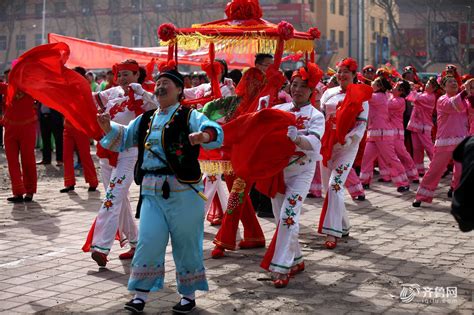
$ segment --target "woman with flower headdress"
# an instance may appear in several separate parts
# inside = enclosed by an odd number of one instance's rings
[[[119,153],[113,152],[98,144],[97,149],[101,171],[101,177],[106,193],[98,214],[90,230],[83,248],[85,252],[92,251],[91,257],[100,267],[104,267],[108,261],[107,257],[116,238],[120,241],[122,247],[128,242],[131,247],[129,251],[119,255],[119,259],[129,259],[133,258],[137,241],[138,232],[133,216],[129,198],[129,189],[133,181],[134,167],[137,157],[138,151],[136,147],[129,148]],[[145,70],[139,66],[135,60],[126,60],[118,64],[115,64],[113,68],[115,79],[118,86],[94,94],[94,100],[100,112],[109,114],[113,122],[121,124],[127,124],[145,111],[156,107],[155,103],[143,98],[144,90],[141,85],[146,75]]]
[[[464,90],[460,92],[457,77],[450,75],[446,75],[441,82],[441,86],[445,90],[445,94],[438,99],[436,104],[437,116],[437,130],[433,157],[428,170],[421,182],[418,188],[413,206],[419,208],[422,202],[431,203],[440,180],[445,171],[448,164],[452,158],[453,152],[458,144],[463,141],[469,132],[468,119],[468,103],[467,101],[468,91]],[[461,163],[455,161],[450,191],[448,193],[449,197],[458,187],[461,175]]]
[[[322,147],[321,152],[323,156],[322,167],[322,181],[326,195],[319,223],[318,232],[326,235],[325,248],[334,249],[337,244],[337,238],[348,235],[350,226],[344,202],[344,186],[350,172],[359,147],[359,143],[364,134],[367,125],[368,109],[367,100],[372,96],[372,88],[364,84],[357,84],[357,62],[351,58],[346,58],[337,63],[337,79],[339,86],[326,90],[321,99],[321,108],[325,115],[326,123],[325,134],[322,140]]]
[[[423,92],[418,92],[414,90],[406,97],[406,100],[412,103],[413,107],[410,119],[407,128],[411,133],[411,137],[413,149],[413,159],[419,174],[422,177],[425,173],[424,161],[425,151],[431,161],[433,157],[433,143],[431,135],[433,126],[433,113],[436,103],[436,91],[441,88],[435,78],[430,78],[426,84]]]
[[[102,146],[114,151],[122,151],[138,145],[138,162],[136,168],[136,181],[141,184],[139,207],[140,225],[137,249],[132,261],[128,290],[135,292],[134,298],[125,304],[125,308],[135,313],[143,311],[149,292],[162,290],[164,283],[166,249],[170,236],[176,271],[177,290],[182,296],[179,302],[173,307],[173,311],[186,314],[196,307],[195,290],[207,291],[208,287],[203,260],[204,216],[204,201],[202,197],[202,176],[198,160],[200,145],[210,149],[219,148],[223,139],[222,128],[199,112],[181,104],[184,86],[183,76],[176,70],[176,64],[172,61],[161,65],[154,96],[146,92],[142,92],[145,99],[154,99],[159,106],[157,110],[151,110],[138,117],[125,126],[112,122],[107,114],[98,117],[99,124],[107,134],[101,141]]]
[[[391,90],[392,86],[385,77],[381,76],[372,82],[373,94],[369,102],[369,116],[367,136],[367,143],[364,152],[360,177],[365,189],[369,187],[373,174],[374,161],[378,158],[382,160],[389,170],[393,182],[397,187],[397,192],[405,192],[409,190],[409,185],[407,176],[404,168],[400,160],[395,152],[394,143],[395,133],[390,123],[387,91]]]
[[[277,227],[272,242],[267,251],[261,265],[265,269],[272,272],[274,287],[281,288],[288,286],[290,277],[304,270],[305,266],[300,246],[298,241],[300,212],[305,198],[309,190],[314,174],[317,162],[320,158],[321,139],[324,133],[324,117],[311,103],[311,97],[323,73],[315,63],[308,63],[306,67],[302,67],[292,74],[290,90],[293,98],[292,102],[274,106],[273,108],[293,113],[296,117],[296,125],[288,127],[287,137],[296,145],[294,155],[289,162],[283,173],[286,190],[284,194],[278,192],[272,200],[272,207]]]

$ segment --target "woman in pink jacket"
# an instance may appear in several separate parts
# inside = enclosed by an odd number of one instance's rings
[[[391,89],[391,86],[387,79],[380,77],[373,81],[372,86],[374,92],[369,102],[369,116],[367,136],[367,143],[365,148],[360,176],[361,181],[365,188],[369,187],[373,174],[374,163],[377,157],[386,165],[389,167],[392,180],[397,187],[397,192],[404,192],[409,190],[409,183],[403,166],[395,152],[394,143],[394,132],[391,127],[389,116],[387,91]]]
[[[455,77],[451,76],[447,76],[442,79],[441,86],[445,89],[446,93],[437,100],[437,123],[438,127],[434,147],[434,155],[427,172],[423,178],[417,191],[416,198],[412,205],[419,208],[422,202],[431,203],[436,189],[441,178],[448,164],[452,158],[452,154],[457,145],[468,135],[468,119],[466,98],[468,94],[466,90],[458,93],[459,87],[458,83]],[[461,164],[455,161],[451,187],[454,191],[458,186],[461,174]]]
[[[431,136],[431,130],[433,127],[433,113],[436,102],[436,95],[435,93],[439,86],[435,78],[430,78],[426,84],[424,92],[418,92],[412,91],[405,99],[413,103],[413,110],[407,128],[411,133],[413,148],[413,159],[417,168],[419,175],[423,176],[425,172],[424,163],[424,152],[426,152],[431,161],[433,157],[433,144]]]
[[[465,84],[464,84],[466,92],[469,94],[467,108],[468,113],[469,129],[469,135],[474,135],[474,78],[467,80]]]
[[[408,178],[415,183],[419,182],[418,173],[415,164],[404,143],[404,134],[405,132],[403,122],[403,117],[406,105],[405,98],[410,92],[410,84],[406,81],[399,81],[392,90],[388,103],[389,116],[391,127],[394,133],[394,145],[395,153],[402,163],[405,169]],[[388,168],[384,163],[384,160],[378,158],[379,162],[380,174],[388,174],[383,177],[383,181],[390,181],[390,172]]]

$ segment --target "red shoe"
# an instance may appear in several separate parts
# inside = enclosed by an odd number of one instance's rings
[[[327,240],[325,241],[324,246],[328,249],[335,249],[337,245],[337,239],[336,237],[335,241],[331,241]]]
[[[135,248],[132,247],[129,251],[126,252],[119,255],[119,259],[122,260],[126,260],[133,259],[134,254],[135,252]]]
[[[241,240],[238,245],[241,249],[245,249],[260,248],[265,247],[265,241],[253,241]]]
[[[107,256],[106,254],[100,252],[94,251],[93,251],[91,255],[92,259],[97,262],[98,266],[103,267],[105,267],[108,261]]]
[[[225,249],[222,247],[216,245],[214,249],[213,249],[211,253],[211,257],[215,259],[221,258],[225,256]]]
[[[291,268],[290,273],[289,272],[290,277],[294,277],[297,274],[305,270],[305,266],[304,261],[300,263]]]
[[[287,286],[289,282],[290,279],[290,275],[288,274],[281,274],[282,278],[280,278],[272,280],[273,284],[274,284],[275,288],[283,288]]]

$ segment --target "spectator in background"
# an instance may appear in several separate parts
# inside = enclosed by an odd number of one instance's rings
[[[114,75],[112,70],[108,70],[106,74],[106,82],[105,86],[103,90],[106,90],[115,86],[116,85],[114,81]]]
[[[92,92],[99,92],[99,86],[95,81],[95,74],[93,72],[89,71],[86,74],[86,78],[89,82],[91,87]]]
[[[265,73],[269,66],[273,64],[273,57],[271,54],[259,53],[260,54],[256,54],[255,61],[255,67]]]
[[[242,77],[242,71],[238,69],[234,69],[229,72],[228,77],[232,79],[234,83],[234,86],[237,86],[240,81]]]
[[[53,109],[48,108],[46,105],[39,103],[40,118],[40,122],[41,136],[43,145],[42,152],[42,160],[35,163],[39,165],[43,164],[44,165],[51,164],[51,151],[52,153],[51,140],[52,136],[54,136],[55,145],[56,153],[56,166],[63,166],[63,129],[64,119],[62,115],[58,112]]]
[[[195,87],[200,85],[201,84],[199,76],[199,74],[195,73],[194,72],[191,76],[191,81],[192,87]]]

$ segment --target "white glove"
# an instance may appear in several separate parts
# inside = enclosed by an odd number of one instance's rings
[[[144,92],[145,92],[141,84],[137,83],[130,83],[129,86],[134,92],[134,93],[138,95],[143,96]]]
[[[287,135],[290,140],[294,142],[295,142],[296,139],[298,135],[297,134],[297,130],[296,126],[289,126],[288,129]]]

